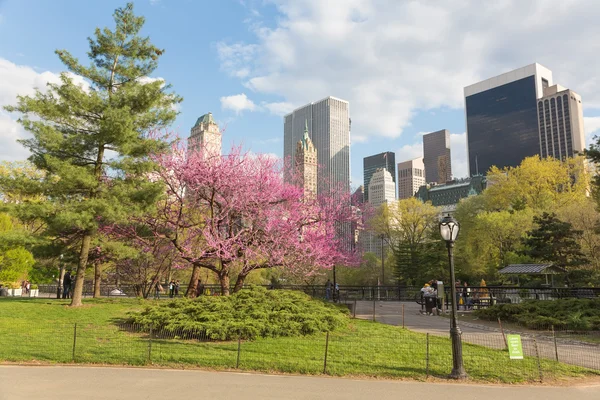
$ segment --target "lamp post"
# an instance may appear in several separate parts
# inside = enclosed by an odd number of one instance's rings
[[[466,379],[467,375],[463,364],[462,349],[461,332],[457,322],[456,307],[456,290],[453,251],[454,243],[458,235],[460,229],[460,225],[455,219],[450,216],[445,216],[440,222],[439,227],[442,238],[446,243],[448,252],[450,272],[451,302],[452,309],[450,335],[452,343],[453,367],[450,377],[454,379]]]
[[[59,259],[59,272],[57,290],[57,299],[60,299],[62,296],[63,283],[64,275],[64,271],[63,254],[60,254]]]
[[[380,236],[381,240],[381,281],[382,287],[385,283],[384,266],[384,235],[382,235]]]

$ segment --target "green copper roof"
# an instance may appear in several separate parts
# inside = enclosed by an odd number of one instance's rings
[[[210,112],[208,113],[203,115],[198,118],[194,126],[197,126],[201,124],[215,124],[215,122],[212,116],[212,113]]]

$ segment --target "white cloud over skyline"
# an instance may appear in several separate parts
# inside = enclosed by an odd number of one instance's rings
[[[533,1],[505,0],[493,3],[470,0],[459,0],[451,2],[401,2],[393,0],[349,0],[325,2],[320,0],[271,0],[278,13],[271,23],[256,17],[249,18],[248,26],[254,34],[254,40],[233,42],[221,41],[217,46],[221,67],[250,90],[249,97],[271,95],[283,98],[285,103],[297,106],[331,95],[346,99],[351,103],[352,143],[365,143],[373,136],[397,139],[418,112],[440,108],[459,109],[463,107],[463,87],[537,61],[553,71],[554,81],[581,94],[586,110],[600,109],[600,80],[597,75],[600,44],[597,40],[600,3],[590,0],[537,0]],[[467,176],[465,133],[452,135],[453,172],[455,176]],[[397,154],[398,161],[415,156],[420,145],[402,145]],[[586,118],[588,141],[600,117]],[[578,29],[558,29],[574,25]]]
[[[235,95],[220,97],[221,107],[224,109],[228,109],[232,110],[237,114],[243,111],[253,111],[257,109],[257,107],[254,102],[249,99],[248,98],[245,93]]]

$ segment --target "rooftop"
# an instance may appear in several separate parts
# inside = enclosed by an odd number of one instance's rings
[[[216,122],[214,120],[211,112],[208,113],[203,115],[198,118],[194,126],[198,126],[201,124],[216,124]]]

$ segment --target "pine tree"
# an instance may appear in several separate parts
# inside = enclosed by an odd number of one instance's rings
[[[560,267],[573,267],[581,265],[587,262],[587,260],[581,251],[577,238],[581,235],[582,231],[574,230],[569,222],[564,222],[557,218],[555,214],[544,213],[539,217],[534,217],[534,222],[538,225],[537,228],[528,232],[528,237],[523,239],[523,244],[527,247],[522,253],[536,259],[543,261],[551,262]]]
[[[48,200],[42,205],[24,203],[16,205],[44,219],[47,224],[46,236],[71,234],[77,239],[79,256],[76,281],[71,306],[80,306],[85,273],[91,244],[97,235],[100,223],[104,221],[119,221],[146,210],[155,203],[163,191],[160,184],[147,179],[154,166],[148,156],[166,148],[166,142],[150,133],[171,124],[177,116],[174,106],[183,99],[168,91],[170,86],[159,80],[149,79],[149,75],[157,68],[157,61],[164,51],[151,44],[149,38],[139,36],[145,18],[134,16],[132,3],[114,11],[115,30],[96,28],[94,38],[89,38],[91,66],[84,66],[66,50],[56,50],[57,55],[71,73],[61,73],[61,83],[49,84],[47,92],[37,91],[34,96],[19,96],[17,105],[6,107],[8,111],[21,113],[20,122],[34,137],[20,142],[33,153],[29,160],[46,175],[34,188]],[[73,74],[84,78],[86,84],[76,84]]]

